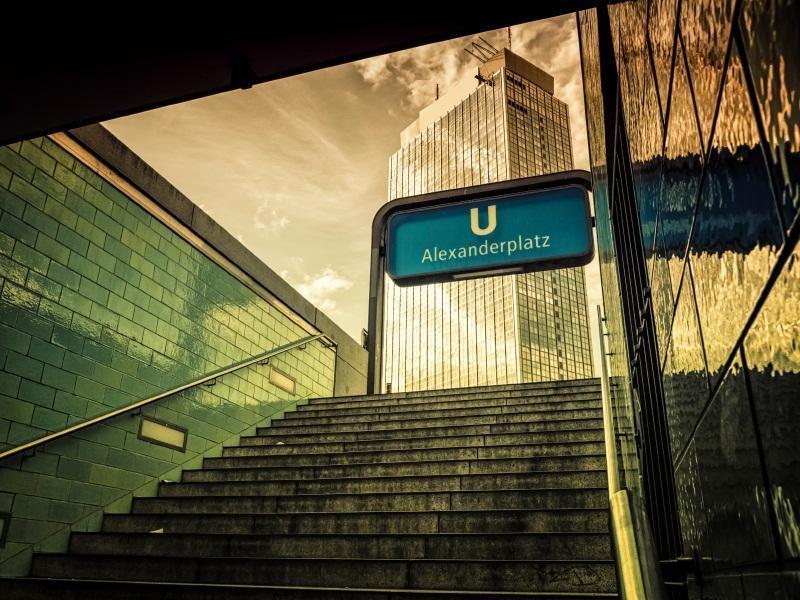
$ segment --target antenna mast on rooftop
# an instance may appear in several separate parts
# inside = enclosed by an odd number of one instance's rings
[[[468,46],[464,48],[464,51],[480,61],[482,63],[484,63],[493,57],[499,50],[486,40],[480,36],[478,36],[478,41],[472,41]]]
[[[508,49],[511,50],[512,48],[512,33],[510,25],[507,29],[508,45]]]

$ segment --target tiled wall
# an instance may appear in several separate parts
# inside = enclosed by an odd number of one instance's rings
[[[49,138],[40,138],[0,148],[0,449],[5,449],[177,385],[205,373],[308,335],[298,324],[238,280]],[[290,395],[267,382],[270,367],[254,366],[219,379],[216,384],[166,399],[143,412],[189,429],[186,453],[141,441],[137,436],[138,418],[126,415],[45,446],[32,457],[7,459],[0,464],[0,513],[12,513],[5,547],[0,550],[0,573],[23,573],[32,549],[63,549],[70,530],[96,529],[103,509],[125,510],[133,493],[151,493],[160,478],[176,479],[181,467],[198,466],[202,457],[216,453],[301,397],[333,395],[335,351],[314,343],[272,359],[271,364],[297,380],[296,394]]]
[[[797,246],[800,199],[800,54],[798,4],[789,0],[702,1],[642,0],[609,6],[621,95],[657,332],[684,551],[698,555],[704,577],[692,579],[691,598],[784,598],[800,596],[800,574],[790,566],[800,557],[800,435],[797,428],[800,417],[800,250]],[[599,87],[597,44],[582,45],[601,258],[614,247],[604,235],[604,226],[613,235],[613,221],[601,222],[606,159],[604,141],[596,139],[602,127],[602,98],[592,91],[593,78]],[[578,17],[583,40],[596,36],[596,21],[592,10]],[[603,271],[606,305],[618,284],[610,267]],[[606,264],[613,268],[614,256],[606,256]]]

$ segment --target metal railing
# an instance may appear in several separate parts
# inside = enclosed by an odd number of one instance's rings
[[[200,385],[205,384],[225,375],[258,363],[263,362],[275,356],[317,340],[323,340],[328,347],[334,347],[336,343],[324,334],[318,334],[305,337],[222,368],[206,374],[181,385],[127,405],[110,411],[56,432],[45,435],[7,450],[0,452],[0,461],[24,452],[32,451],[42,445],[61,438],[124,414],[136,411],[155,402]]]
[[[643,507],[630,491],[621,487],[619,474],[617,444],[611,400],[604,327],[605,320],[598,304],[597,309],[601,374],[601,384],[604,436],[608,479],[610,522],[620,595],[623,600],[660,600],[664,598],[663,584],[648,521]]]

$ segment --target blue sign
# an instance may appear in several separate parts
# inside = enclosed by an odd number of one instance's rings
[[[459,203],[396,212],[388,218],[386,243],[387,251],[386,271],[399,286],[586,265],[593,258],[593,242],[587,190],[577,184],[540,191],[506,195]]]

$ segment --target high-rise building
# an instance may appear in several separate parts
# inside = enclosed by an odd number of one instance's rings
[[[593,377],[584,273],[582,267],[551,271],[401,288],[386,280],[382,389],[400,391]],[[572,169],[572,155],[567,104],[554,97],[554,77],[505,48],[479,66],[475,77],[466,78],[420,113],[418,119],[401,133],[401,148],[390,158],[389,199]]]

